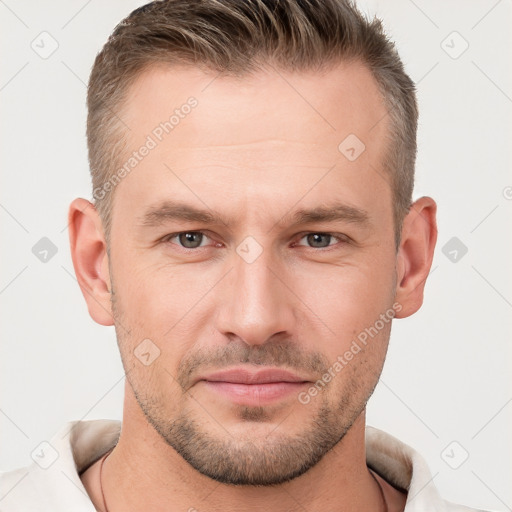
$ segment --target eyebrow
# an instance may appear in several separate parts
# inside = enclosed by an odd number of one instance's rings
[[[218,214],[211,210],[197,208],[180,202],[166,201],[158,205],[149,208],[139,220],[141,225],[149,227],[156,227],[171,221],[177,221],[194,222],[211,225],[222,224],[229,227],[232,223],[224,219]],[[293,226],[302,224],[341,221],[366,226],[370,225],[370,216],[365,210],[349,205],[336,203],[331,205],[321,206],[310,209],[302,209],[286,214],[274,225],[284,226],[289,224]]]
[[[318,207],[311,209],[301,209],[291,214],[286,215],[280,220],[278,224],[287,224],[289,221],[293,225],[302,224],[340,221],[367,226],[370,224],[370,215],[364,210],[353,206],[338,203],[331,205]]]
[[[215,214],[208,210],[202,210],[183,203],[178,203],[169,201],[165,201],[159,205],[149,208],[140,220],[142,225],[147,226],[158,226],[172,220],[194,222],[209,224],[221,223],[226,224]]]

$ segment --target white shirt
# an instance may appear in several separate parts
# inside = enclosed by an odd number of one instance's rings
[[[120,434],[121,422],[110,420],[94,420],[69,422],[49,442],[44,442],[32,453],[33,463],[27,467],[8,472],[0,473],[0,512],[96,512],[94,507],[80,479],[79,473],[87,468],[116,444]],[[394,486],[409,491],[404,512],[480,512],[475,509],[453,504],[442,499],[433,484],[430,472],[423,458],[409,446],[383,431],[366,426],[366,443],[367,465]]]

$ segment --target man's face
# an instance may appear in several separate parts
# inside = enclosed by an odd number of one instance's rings
[[[116,187],[113,203],[110,258],[114,316],[119,345],[132,396],[159,434],[197,470],[224,483],[276,484],[306,472],[338,442],[362,412],[380,376],[389,338],[390,316],[395,298],[396,264],[391,190],[383,166],[388,125],[384,106],[372,76],[362,65],[353,62],[324,73],[291,74],[271,69],[242,79],[226,78],[188,68],[156,68],[142,75],[131,89],[127,107],[122,116],[128,127],[129,150],[122,158],[146,144],[150,151]],[[270,369],[287,370],[288,374],[260,373]],[[175,113],[172,129],[161,127]]]

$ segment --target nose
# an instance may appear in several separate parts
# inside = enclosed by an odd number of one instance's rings
[[[293,328],[297,325],[294,301],[294,296],[287,287],[286,278],[279,266],[271,257],[268,250],[264,250],[262,254],[254,261],[249,263],[237,254],[234,255],[234,267],[226,277],[219,299],[218,312],[216,318],[218,331],[226,337],[235,337],[239,338],[249,345],[262,345],[276,335],[287,337],[291,335]]]

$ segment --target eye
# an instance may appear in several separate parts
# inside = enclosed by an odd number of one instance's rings
[[[334,234],[326,233],[319,232],[317,233],[310,233],[302,237],[297,245],[306,245],[300,242],[305,239],[307,246],[314,248],[324,248],[333,245],[341,240],[340,238],[333,235]],[[336,243],[330,243],[334,241]]]
[[[164,242],[168,242],[173,243],[186,249],[193,249],[201,247],[206,245],[205,241],[209,239],[204,233],[197,231],[191,231],[187,232],[176,233],[169,235],[163,239]]]

